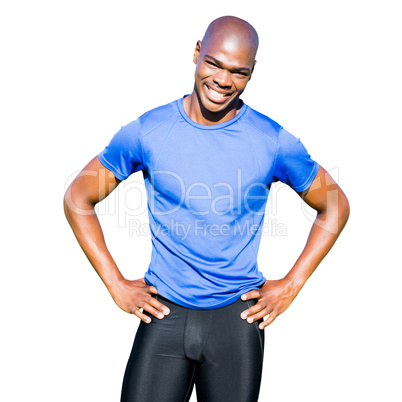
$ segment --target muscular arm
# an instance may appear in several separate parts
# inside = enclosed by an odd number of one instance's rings
[[[276,319],[275,318],[287,309],[316,268],[332,247],[346,224],[349,216],[349,202],[341,189],[324,169],[320,167],[315,179],[307,191],[299,194],[302,200],[318,212],[303,251],[292,268],[285,277],[279,280],[268,280],[259,290],[248,292],[242,296],[242,300],[253,299],[259,299],[256,305],[242,313],[241,317],[251,323],[269,314],[269,318],[259,325],[262,330]]]
[[[113,173],[102,165],[96,156],[79,174],[66,191],[64,199],[64,209],[66,217],[81,247],[92,265],[104,283],[117,305],[125,311],[134,314],[144,321],[149,322],[150,318],[138,309],[142,308],[158,318],[162,318],[170,312],[166,307],[150,295],[157,292],[153,286],[148,286],[143,278],[136,280],[126,280],[120,272],[105,243],[103,232],[95,212],[95,205],[106,197],[117,187],[120,182]]]

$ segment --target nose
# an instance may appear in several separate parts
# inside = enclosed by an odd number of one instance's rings
[[[219,87],[227,89],[231,88],[232,85],[231,74],[228,70],[222,69],[221,69],[213,76],[213,80]]]

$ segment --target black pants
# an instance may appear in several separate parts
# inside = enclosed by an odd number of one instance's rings
[[[212,310],[193,310],[182,307],[165,299],[158,295],[157,298],[170,309],[170,314],[161,320],[153,317],[150,324],[140,323],[126,370],[123,382],[121,402],[184,402],[189,400],[195,383],[198,402],[257,402],[259,393],[263,360],[264,332],[257,327],[261,321],[250,324],[240,318],[240,313],[255,304],[255,300],[243,302],[240,299],[231,305]]]

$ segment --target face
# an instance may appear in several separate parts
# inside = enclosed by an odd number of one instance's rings
[[[228,109],[236,108],[238,100],[251,77],[255,63],[255,50],[246,43],[235,36],[210,40],[206,43],[198,42],[194,56],[194,63],[196,64],[195,79],[195,90],[198,96],[198,100],[207,111],[214,113],[224,112]]]

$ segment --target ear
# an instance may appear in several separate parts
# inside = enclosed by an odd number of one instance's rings
[[[254,64],[251,71],[249,78],[249,80],[250,82],[254,69],[257,62],[255,59]]]
[[[194,64],[197,64],[198,58],[200,54],[201,49],[202,41],[198,40],[196,44],[196,47],[194,53],[193,60]]]

